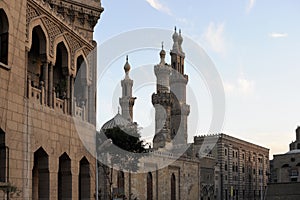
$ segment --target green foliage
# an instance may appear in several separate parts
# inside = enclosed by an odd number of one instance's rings
[[[128,151],[134,153],[141,153],[145,152],[145,148],[144,141],[140,140],[140,135],[137,129],[138,128],[127,128],[121,129],[118,127],[113,127],[115,128],[105,130],[104,134],[105,132],[106,137],[112,140],[113,144],[126,151]]]

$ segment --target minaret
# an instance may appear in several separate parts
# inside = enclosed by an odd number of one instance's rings
[[[166,53],[164,50],[162,44],[162,49],[160,53],[160,63],[154,66],[154,71],[157,79],[156,92],[152,96],[152,103],[155,108],[155,135],[153,139],[153,145],[154,149],[161,148],[165,147],[166,142],[171,142],[170,120],[172,101],[170,90],[169,80],[171,71],[171,67],[165,63],[165,59]]]
[[[132,97],[132,94],[133,80],[131,80],[129,76],[129,72],[131,68],[129,63],[128,61],[128,57],[127,55],[125,66],[124,64],[125,78],[121,81],[122,91],[122,96],[123,97],[119,98],[119,103],[121,107],[122,112],[122,116],[132,122],[133,120],[133,108],[136,97]]]
[[[170,53],[171,57],[172,68],[172,72],[170,78],[170,91],[172,94],[173,101],[173,105],[171,111],[171,138],[175,144],[187,144],[187,118],[190,112],[190,106],[186,104],[186,86],[188,82],[188,76],[184,72],[184,64],[185,54],[182,49],[183,38],[182,37],[180,29],[178,34],[175,26],[175,31],[173,35],[173,47]]]

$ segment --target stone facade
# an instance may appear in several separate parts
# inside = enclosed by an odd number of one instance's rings
[[[215,185],[215,191],[216,199],[228,200],[231,199],[259,199],[263,195],[264,195],[268,180],[269,166],[269,149],[257,145],[223,134],[217,134],[219,135],[200,136],[194,137],[194,150],[198,157],[202,157],[207,154],[215,158],[215,164],[212,163],[215,168]]]
[[[271,178],[271,182],[276,183],[277,183],[300,182],[300,175],[299,177],[300,169],[300,127],[297,127],[296,132],[296,141],[295,141],[290,144],[290,151],[284,154],[274,155],[274,159],[272,161]]]
[[[160,63],[154,66],[154,72],[156,76],[156,91],[152,96],[152,103],[155,108],[155,131],[153,141],[153,148],[148,148],[148,154],[139,159],[137,172],[130,172],[122,168],[118,168],[111,165],[106,166],[100,163],[98,180],[101,193],[100,199],[107,199],[111,196],[114,197],[145,200],[199,200],[211,200],[216,199],[220,200],[239,199],[249,200],[259,199],[265,192],[265,188],[267,184],[269,168],[269,149],[223,134],[195,137],[193,143],[187,144],[187,119],[190,108],[186,103],[186,85],[189,77],[184,73],[184,54],[181,46],[183,41],[181,33],[177,34],[176,29],[173,35],[174,44],[171,53],[171,66],[165,62],[166,53],[163,48],[160,53]],[[134,107],[127,101],[125,107],[120,100],[121,107],[126,111],[124,117],[119,114],[103,125],[102,129],[109,129],[117,126],[121,127],[125,124],[133,123],[128,118],[128,106]],[[133,82],[129,77],[129,66],[128,59],[124,68],[126,73],[125,78],[121,83],[123,90],[122,99],[126,90],[130,91],[127,99],[132,98],[132,90]],[[126,77],[129,85],[123,84]]]
[[[0,74],[1,78],[0,107],[0,143],[1,149],[0,160],[0,176],[1,188],[7,189],[11,186],[16,187],[16,192],[10,195],[10,199],[94,199],[95,192],[95,159],[92,154],[95,134],[95,103],[96,67],[95,57],[90,56],[97,43],[93,39],[93,29],[103,10],[99,0],[75,0],[71,1],[67,0],[58,1],[54,0],[28,0],[24,1],[10,0],[1,0],[0,5],[0,34],[1,44]],[[7,193],[0,191],[0,199],[8,199]],[[86,133],[82,139],[77,133],[85,129]],[[87,151],[82,141],[92,146]]]

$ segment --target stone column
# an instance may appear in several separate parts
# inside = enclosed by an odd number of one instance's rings
[[[70,76],[70,81],[69,79],[70,85],[70,92],[69,96],[70,94],[69,106],[70,110],[70,114],[73,115],[74,113],[74,108],[73,110],[74,106],[74,102],[75,104],[74,99],[74,80],[73,76]]]
[[[71,91],[70,84],[70,75],[66,75],[66,90],[67,88],[66,95],[66,100],[67,98],[66,105],[64,105],[68,108],[66,109],[68,114],[71,114],[71,111],[70,100],[71,102],[70,98],[71,100],[70,95]]]
[[[54,64],[50,63],[49,68],[49,72],[48,74],[49,78],[48,93],[48,105],[53,108],[53,65]]]
[[[43,65],[43,73],[44,89],[44,102],[47,106],[48,102],[48,77],[49,79],[48,74],[48,62],[44,62]]]

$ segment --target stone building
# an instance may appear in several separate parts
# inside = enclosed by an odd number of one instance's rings
[[[215,160],[219,169],[215,174],[215,178],[218,180],[215,184],[215,194],[218,199],[258,199],[265,194],[265,192],[268,180],[269,166],[269,149],[227,135],[223,134],[216,134],[218,135],[198,136],[194,138],[194,148],[196,152],[203,152],[215,158]],[[200,153],[198,156],[203,157]]]
[[[299,174],[300,170],[300,127],[297,127],[296,132],[296,140],[290,144],[290,151],[284,154],[274,155],[272,161],[270,161],[270,167],[271,171],[270,178],[270,184],[268,184],[268,190],[267,199],[282,199],[295,200],[300,198],[300,194],[298,189],[300,185],[300,178]]]
[[[259,199],[264,193],[268,178],[266,174],[269,170],[269,149],[223,134],[195,137],[192,144],[187,143],[188,128],[187,119],[190,109],[186,102],[186,87],[189,77],[184,73],[185,69],[184,62],[185,54],[182,49],[183,37],[175,30],[173,37],[173,46],[171,52],[171,66],[165,62],[166,52],[162,49],[160,53],[160,63],[154,66],[154,72],[156,76],[156,91],[152,96],[152,103],[155,109],[155,131],[153,139],[153,148],[150,148],[148,154],[141,157],[138,164],[139,168],[138,172],[134,172],[118,168],[110,163],[99,163],[99,191],[101,199],[106,199],[111,196],[118,197],[136,198],[143,200],[172,200],[181,199],[192,200],[196,199],[207,200],[219,199],[223,200],[236,199]],[[132,95],[133,80],[129,78],[130,66],[127,59],[124,68],[126,77],[121,81],[122,95],[120,99],[121,112],[103,125],[102,130],[126,126],[133,123],[133,108],[135,99]],[[102,138],[99,146],[105,146],[105,139]],[[99,155],[103,156],[100,150]]]
[[[299,174],[300,170],[300,127],[297,127],[296,132],[296,140],[289,145],[291,150],[284,154],[274,155],[274,157],[272,161],[271,176],[271,182],[276,183],[298,182],[300,182],[300,178]]]
[[[95,192],[95,159],[92,155],[95,133],[95,113],[96,57],[92,53],[97,44],[93,39],[93,30],[103,10],[100,0],[27,0],[23,1],[13,0],[0,0],[0,89],[0,144],[1,148],[0,155],[0,199],[94,199]],[[85,133],[83,139],[77,132],[84,129]],[[82,141],[91,146],[88,152]],[[15,192],[7,192],[11,189],[15,189]]]

